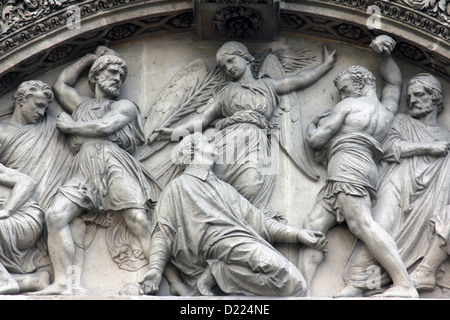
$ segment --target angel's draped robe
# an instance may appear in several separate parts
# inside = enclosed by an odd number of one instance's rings
[[[373,209],[374,219],[382,225],[394,238],[405,266],[409,269],[415,265],[425,254],[430,244],[431,237],[436,234],[447,241],[449,230],[448,226],[450,217],[449,209],[450,155],[444,157],[422,156],[416,156],[408,158],[401,158],[400,150],[398,145],[401,141],[426,143],[438,140],[450,141],[450,133],[445,129],[439,126],[426,126],[417,120],[405,114],[398,114],[394,121],[389,134],[383,144],[384,154],[383,165],[380,169],[380,173],[377,202]],[[346,284],[365,290],[374,289],[374,266],[379,266],[362,242],[358,241],[351,253],[344,269],[344,280]],[[381,269],[381,277],[379,285],[386,285],[391,279],[385,271]],[[447,286],[450,284],[447,279]]]
[[[197,281],[208,266],[221,291],[227,294],[276,296],[289,295],[303,295],[305,290],[305,281],[299,270],[293,265],[270,244],[276,235],[284,233],[286,226],[265,216],[263,212],[255,207],[231,186],[217,178],[212,172],[190,165],[183,174],[169,183],[163,190],[155,211],[157,221],[152,236],[151,267],[163,271],[167,259],[179,270],[183,280],[194,292],[198,294]]]

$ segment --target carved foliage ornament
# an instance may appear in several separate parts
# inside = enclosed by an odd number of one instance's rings
[[[261,27],[263,22],[261,15],[256,11],[246,7],[238,6],[236,7],[227,7],[221,10],[217,11],[214,19],[213,24],[216,30],[220,31],[224,35],[229,36],[233,36],[241,38],[249,36],[253,36]]]
[[[406,4],[411,6],[415,9],[421,10],[427,12],[431,16],[436,17],[441,20],[446,22],[450,21],[450,0],[401,0]]]

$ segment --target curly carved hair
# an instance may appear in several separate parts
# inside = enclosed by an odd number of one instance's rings
[[[359,88],[363,88],[366,84],[373,88],[376,88],[376,77],[366,68],[358,65],[354,65],[346,68],[339,73],[334,80],[335,87],[339,82],[345,75],[349,75],[352,80],[357,84]]]
[[[97,80],[97,75],[106,68],[109,64],[114,64],[118,65],[123,68],[124,74],[122,78],[122,83],[127,78],[128,68],[126,63],[121,57],[114,55],[109,55],[105,55],[101,56],[95,60],[89,71],[88,78],[89,85],[92,91],[96,90],[95,89],[95,85]]]
[[[44,95],[48,103],[53,102],[54,94],[50,87],[45,83],[39,80],[30,80],[22,83],[19,86],[13,97],[13,102],[15,106],[18,105],[22,106],[25,100],[36,95],[38,92]]]

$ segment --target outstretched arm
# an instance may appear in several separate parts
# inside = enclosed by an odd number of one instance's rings
[[[320,79],[324,75],[333,67],[336,60],[336,51],[329,52],[326,46],[324,46],[323,51],[323,62],[316,66],[301,71],[295,75],[287,77],[283,79],[272,79],[276,92],[281,95],[290,93],[307,87]]]
[[[403,81],[400,68],[392,57],[391,54],[395,47],[396,43],[392,38],[386,35],[382,35],[375,38],[371,43],[371,47],[377,58],[379,66],[379,70],[381,77],[385,84],[382,90],[381,101],[384,106],[393,113],[397,113],[400,101]]]
[[[0,218],[6,218],[14,214],[32,195],[35,189],[36,184],[31,178],[24,174],[20,172],[6,167],[0,164],[0,185],[11,188],[11,193],[2,210],[0,210]]]
[[[158,128],[154,131],[159,133],[155,141],[178,141],[180,137],[182,137],[200,130],[203,131],[214,120],[220,116],[220,106],[216,101],[212,101],[202,114],[200,114],[200,117],[194,119],[176,128]]]
[[[150,253],[150,257],[151,257],[149,269],[140,283],[140,293],[148,295],[152,295],[156,294],[159,290],[159,286],[161,281],[164,270],[169,260],[170,256],[171,239],[164,237],[159,226],[156,227],[152,235],[152,243]]]
[[[301,243],[314,248],[321,251],[326,252],[325,246],[326,246],[328,241],[325,238],[322,232],[314,231],[305,229],[301,229],[285,225],[273,219],[267,219],[266,224],[273,238],[274,242],[283,243]]]

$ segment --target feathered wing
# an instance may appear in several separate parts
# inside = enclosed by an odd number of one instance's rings
[[[300,102],[295,92],[281,96],[280,103],[274,112],[273,123],[278,126],[279,130],[275,130],[277,139],[282,147],[303,173],[314,180],[318,180],[319,176],[313,168],[309,150],[305,138],[304,128],[302,123],[301,108]],[[259,76],[268,76],[275,79],[278,79],[286,77],[285,71],[278,57],[274,53],[269,53],[259,67]]]
[[[139,159],[144,160],[168,144],[168,141],[155,141],[158,134],[155,129],[166,127],[174,127],[202,112],[209,99],[211,98],[215,87],[222,79],[220,72],[217,68],[211,71],[207,67],[206,63],[201,59],[196,59],[184,67],[172,78],[159,95],[150,109],[148,113],[144,115],[145,124],[144,129],[146,137],[148,137],[147,144],[140,152]]]
[[[218,84],[224,82],[223,77],[219,69],[209,70],[203,59],[196,59],[181,69],[169,82],[161,92],[150,109],[148,113],[144,115],[144,132],[147,139],[147,144],[141,148],[137,154],[140,161],[144,161],[148,164],[147,168],[155,179],[157,179],[162,187],[179,175],[183,171],[169,158],[164,158],[162,162],[153,156],[157,151],[169,146],[170,141],[157,141],[158,132],[155,129],[166,127],[176,127],[193,118],[200,116],[208,104],[208,100],[212,98],[214,90]]]

